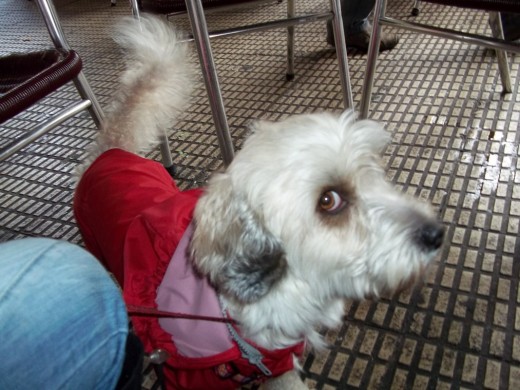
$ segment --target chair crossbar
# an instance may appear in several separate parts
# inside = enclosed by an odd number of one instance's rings
[[[380,25],[386,25],[426,34],[437,36],[470,44],[474,44],[496,50],[503,50],[513,52],[520,53],[520,43],[512,41],[505,41],[501,39],[489,36],[489,37],[460,31],[447,28],[441,28],[414,22],[409,22],[388,17],[384,17],[380,19]]]
[[[23,136],[19,136],[16,140],[1,148],[0,149],[0,161],[3,161],[37,139],[41,137],[48,132],[65,121],[70,118],[91,106],[91,102],[88,100],[83,100],[78,103],[61,111],[50,119],[39,125],[33,129],[27,132]]]
[[[295,17],[260,23],[252,24],[245,26],[219,30],[213,30],[208,32],[208,36],[211,38],[215,38],[232,36],[242,34],[257,32],[278,28],[285,28],[298,25],[322,21],[331,20],[334,15],[330,12],[326,12],[326,13],[303,15]],[[191,41],[194,39],[192,35],[191,37],[185,41]]]

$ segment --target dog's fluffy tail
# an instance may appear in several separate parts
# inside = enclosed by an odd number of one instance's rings
[[[142,15],[140,22],[130,17],[124,18],[115,29],[114,39],[127,53],[126,69],[121,78],[119,88],[96,140],[92,146],[84,167],[88,166],[95,158],[105,151],[114,148],[119,148],[135,153],[146,153],[158,144],[161,134],[172,126],[191,95],[193,81],[187,45],[180,42],[180,35],[169,23],[151,15]],[[83,170],[81,166],[78,172],[80,176]]]

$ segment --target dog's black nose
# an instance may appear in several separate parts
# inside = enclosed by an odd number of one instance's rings
[[[419,243],[427,250],[435,250],[439,249],[442,244],[444,235],[444,229],[442,225],[436,222],[431,222],[423,225],[419,232]]]

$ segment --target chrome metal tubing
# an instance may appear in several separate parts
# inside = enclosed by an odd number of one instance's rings
[[[292,25],[287,27],[287,67],[286,76],[287,80],[292,80],[295,74],[294,67],[294,37],[295,29],[294,25]],[[295,4],[294,0],[287,0],[287,18],[295,18]]]
[[[292,18],[285,19],[253,24],[239,28],[235,28],[216,30],[208,33],[208,37],[213,38],[230,37],[230,36],[269,30],[275,28],[286,28],[297,25],[325,20],[329,20],[333,18],[333,16],[330,12],[324,13],[299,16]],[[189,41],[194,40],[193,37],[186,40]]]
[[[496,52],[499,70],[500,75],[504,92],[508,93],[512,93],[512,86],[510,73],[510,69],[507,56],[507,52],[496,48]],[[500,39],[504,39],[504,35],[502,23],[500,13],[496,12],[489,12],[489,16],[490,26],[494,37]]]
[[[72,107],[70,107],[62,111],[51,119],[40,125],[8,145],[0,149],[0,161],[4,160],[23,148],[69,118],[84,110],[90,106],[91,102],[87,100],[84,100]]]
[[[363,86],[361,108],[361,117],[366,118],[368,115],[372,91],[373,81],[380,39],[380,30],[382,25],[391,26],[407,30],[431,35],[462,42],[468,44],[480,46],[495,50],[497,53],[498,63],[504,92],[511,92],[512,88],[510,79],[509,68],[506,51],[520,53],[520,43],[512,41],[505,41],[500,18],[498,13],[489,13],[493,37],[479,35],[471,33],[417,23],[400,20],[385,16],[386,0],[377,0],[375,9],[373,27],[373,35],[369,49],[364,85]]]
[[[48,31],[54,44],[56,48],[61,48],[65,49],[70,50],[70,47],[66,39],[60,24],[59,19],[52,1],[46,0],[37,0],[37,4],[41,13]]]
[[[219,144],[223,161],[226,166],[230,164],[234,156],[234,152],[222,96],[212,54],[205,17],[202,5],[200,0],[186,0],[187,9],[193,32],[201,66],[205,84],[208,95]]]
[[[360,109],[360,118],[367,118],[368,116],[371,99],[377,59],[379,53],[379,49],[381,37],[381,24],[378,22],[385,11],[386,7],[386,0],[377,0],[374,10],[373,28],[367,56],[367,65],[366,67],[362,93]]]
[[[138,0],[130,0],[130,3],[132,10],[133,17],[139,20],[140,18],[140,14]]]
[[[39,8],[50,36],[56,48],[62,48],[68,50],[72,50],[66,39],[60,24],[58,15],[51,0],[37,0],[37,4]],[[104,113],[83,72],[80,72],[74,80],[74,83],[82,99],[90,101],[91,103],[88,107],[90,113],[97,127],[99,128],[104,120]]]
[[[338,60],[340,81],[341,83],[343,94],[343,100],[345,108],[354,108],[350,79],[347,54],[346,43],[341,12],[340,0],[330,0],[333,16],[332,25],[335,42],[336,52]]]
[[[169,140],[166,132],[164,132],[160,137],[160,149],[162,158],[162,162],[164,166],[168,168],[173,166],[173,162],[170,149],[169,146]]]
[[[94,93],[85,77],[83,72],[80,72],[77,77],[73,80],[74,84],[80,95],[83,99],[91,102],[91,104],[88,108],[93,120],[99,129],[104,121],[105,116],[100,104],[97,99]]]
[[[406,22],[387,17],[383,17],[380,22],[383,25],[392,26],[409,30],[428,34],[454,40],[460,41],[469,44],[473,44],[497,50],[503,50],[520,53],[520,43],[512,41],[503,41],[498,38],[492,37],[483,37],[475,34],[449,29],[445,29],[413,22]]]
[[[336,42],[342,42],[337,50],[340,72],[340,79],[343,92],[344,107],[353,107],[353,101],[350,81],[346,48],[340,8],[340,0],[331,0],[332,12],[295,16],[294,0],[288,0],[287,7],[287,19],[278,20],[254,24],[237,28],[232,28],[209,32],[207,26],[204,11],[200,0],[186,0],[187,11],[191,24],[193,37],[186,39],[186,41],[195,41],[215,126],[222,157],[225,165],[229,164],[234,156],[234,152],[221,91],[211,49],[210,38],[222,38],[247,33],[259,32],[276,28],[288,28],[287,51],[288,49],[287,75],[289,80],[294,73],[294,26],[301,24],[330,20],[334,21]],[[132,10],[135,17],[139,17],[137,0],[131,0]]]

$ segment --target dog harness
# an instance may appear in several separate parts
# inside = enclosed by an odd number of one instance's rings
[[[86,246],[113,274],[122,287],[124,300],[129,305],[155,307],[161,310],[192,313],[217,317],[223,315],[217,295],[205,278],[198,277],[185,253],[191,236],[191,224],[194,208],[203,191],[199,189],[180,191],[162,165],[119,149],[113,149],[104,153],[87,169],[77,187],[74,202],[74,213]],[[164,372],[168,387],[175,389],[235,389],[246,383],[261,383],[269,372],[275,377],[293,369],[293,355],[299,356],[303,353],[304,343],[278,350],[266,350],[242,338],[238,329],[222,323],[181,319],[159,319],[151,317],[134,317],[132,321],[135,331],[148,351],[159,348],[169,353]]]

